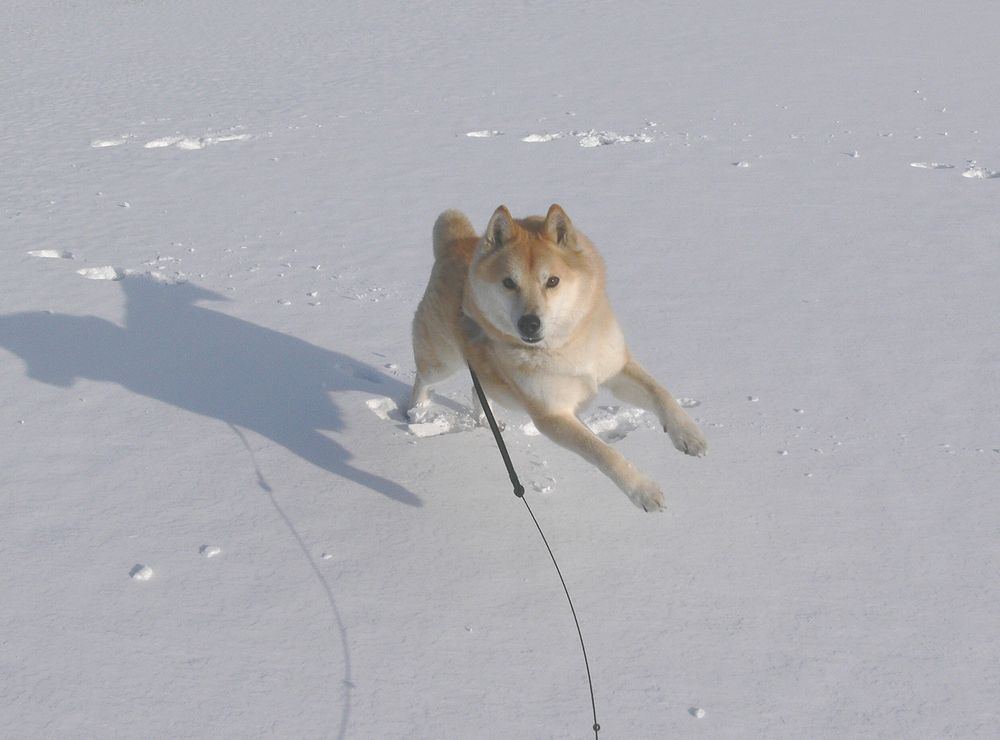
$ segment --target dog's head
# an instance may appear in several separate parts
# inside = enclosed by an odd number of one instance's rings
[[[582,234],[578,234],[569,218],[559,205],[553,203],[544,219],[537,216],[515,221],[504,205],[497,208],[477,246],[470,269],[469,288],[479,316],[497,332],[526,346],[558,348],[571,337],[577,324],[588,312],[603,279],[603,270],[593,248]]]

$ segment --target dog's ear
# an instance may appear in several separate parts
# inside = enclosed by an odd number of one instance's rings
[[[512,216],[506,206],[500,205],[495,211],[491,218],[484,234],[484,246],[489,250],[501,248],[513,238],[515,226]]]
[[[552,204],[549,209],[543,225],[543,232],[548,239],[560,245],[570,249],[577,249],[577,237],[572,223],[563,209],[557,204]]]

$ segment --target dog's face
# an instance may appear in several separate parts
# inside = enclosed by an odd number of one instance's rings
[[[588,307],[598,279],[592,267],[589,253],[579,241],[572,224],[560,206],[553,204],[544,220],[536,217],[515,222],[506,207],[500,206],[495,212],[478,246],[470,271],[471,296],[482,317],[498,332],[521,343],[526,347],[557,348],[567,341]]]

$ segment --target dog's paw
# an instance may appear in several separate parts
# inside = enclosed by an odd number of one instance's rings
[[[669,434],[674,445],[678,450],[692,456],[701,457],[707,453],[707,440],[698,426],[688,418],[680,425],[674,428],[663,427],[665,431]]]
[[[664,510],[665,506],[665,502],[664,495],[658,485],[652,480],[645,478],[640,478],[635,484],[623,489],[632,502],[638,507],[647,512],[658,512]]]
[[[475,417],[475,426],[490,429],[490,424],[485,414],[481,414]],[[504,432],[507,427],[506,421],[499,419],[495,419],[499,431]]]
[[[429,407],[429,403],[418,403],[407,410],[405,415],[408,422],[412,424],[425,423]]]

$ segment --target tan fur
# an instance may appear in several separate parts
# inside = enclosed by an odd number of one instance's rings
[[[447,210],[438,217],[433,230],[435,264],[413,322],[413,342],[417,373],[409,410],[411,420],[419,419],[427,405],[430,385],[471,364],[488,395],[506,405],[524,408],[542,433],[585,458],[612,479],[638,507],[652,512],[664,506],[663,494],[657,484],[642,474],[617,451],[600,440],[577,417],[578,411],[593,399],[602,384],[626,402],[654,411],[677,449],[691,455],[703,456],[708,448],[700,430],[671,395],[631,358],[605,292],[605,268],[600,255],[586,236],[577,231],[561,207],[553,203],[545,216],[514,220],[505,206],[497,208],[482,236],[477,235],[469,220],[458,211]],[[504,286],[505,279],[514,281],[514,288]]]

